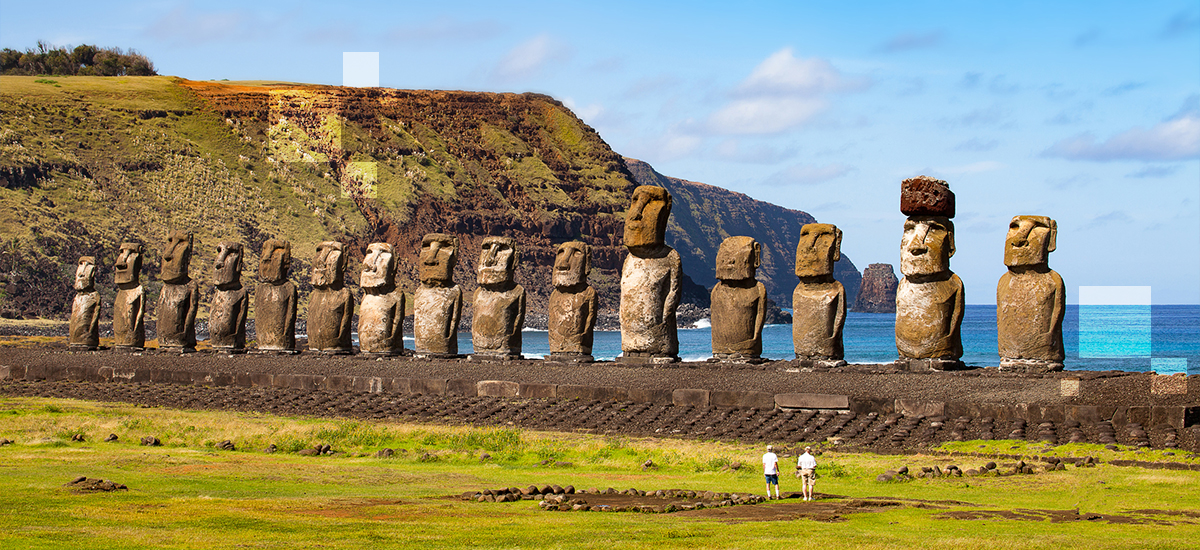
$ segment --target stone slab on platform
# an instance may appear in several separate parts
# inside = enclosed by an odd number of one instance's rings
[[[771,409],[775,407],[775,395],[764,392],[740,391],[711,391],[709,397],[711,406],[729,408],[740,408]]]
[[[677,406],[683,406],[706,407],[710,406],[710,394],[709,390],[697,389],[677,389],[672,392],[672,403]]]
[[[446,394],[473,397],[478,396],[476,382],[472,380],[458,379],[447,379]]]
[[[520,383],[518,386],[518,396],[524,398],[538,399],[539,398],[553,398],[557,397],[557,385],[553,384],[540,384]]]
[[[782,409],[850,409],[850,396],[844,395],[809,393],[783,393],[774,395],[775,406]]]
[[[601,401],[626,401],[629,397],[627,389],[622,387],[602,387],[578,385],[557,385],[557,397],[561,399],[577,399]]]
[[[921,416],[926,417],[945,416],[946,406],[945,402],[926,401],[902,399],[895,400],[895,412],[909,416]]]
[[[520,384],[515,382],[496,380],[484,380],[476,383],[476,392],[477,396],[486,397],[500,397],[512,398],[520,396]]]
[[[410,391],[415,394],[430,395],[443,395],[447,393],[447,384],[448,380],[444,379],[410,379]]]
[[[664,389],[655,389],[631,388],[628,390],[629,400],[635,403],[669,404],[673,402],[672,390]]]

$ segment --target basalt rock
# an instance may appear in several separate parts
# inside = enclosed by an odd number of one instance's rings
[[[99,347],[99,320],[101,308],[100,294],[94,286],[96,267],[94,256],[81,256],[75,274],[74,287],[77,292],[73,300],[71,314],[69,320],[69,344],[72,349],[94,350]]]

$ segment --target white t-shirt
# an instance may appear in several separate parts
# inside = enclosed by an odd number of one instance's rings
[[[778,475],[778,458],[776,454],[772,452],[768,452],[763,455],[762,460],[764,467],[764,474],[769,475]]]
[[[800,456],[798,460],[797,465],[800,469],[815,469],[817,465],[815,457],[807,452],[805,452]]]

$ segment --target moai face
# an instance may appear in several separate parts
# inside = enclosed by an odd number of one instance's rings
[[[1011,221],[1006,238],[1004,253],[1004,264],[1009,267],[1046,265],[1048,261],[1048,254],[1056,249],[1056,238],[1057,228],[1054,220],[1044,216],[1015,216]]]
[[[640,186],[634,190],[631,205],[626,215],[624,231],[624,245],[632,250],[661,246],[665,244],[665,233],[671,207],[671,196],[664,188],[652,186]]]
[[[193,237],[190,232],[180,231],[171,231],[163,251],[161,270],[161,277],[164,282],[171,283],[183,282],[187,280],[193,241]]]
[[[719,248],[716,263],[716,278],[725,281],[731,281],[753,279],[761,262],[761,245],[752,238],[743,236],[734,236],[724,240]]]
[[[319,288],[342,288],[344,281],[344,273],[346,265],[343,243],[335,241],[328,241],[318,244],[313,262],[313,268],[311,281],[313,286]]]
[[[901,262],[901,272],[906,276],[932,275],[949,271],[949,259],[954,253],[953,223],[947,218],[930,216],[914,216],[906,220],[902,239]]]
[[[231,242],[222,242],[217,245],[217,252],[214,264],[214,281],[217,286],[237,285],[240,281],[243,259],[243,247],[241,243]]]
[[[272,239],[264,242],[261,254],[259,277],[261,281],[271,283],[279,283],[284,281],[288,275],[292,258],[290,242]]]
[[[138,284],[140,279],[140,274],[142,265],[143,249],[142,245],[138,243],[122,243],[120,246],[117,259],[114,265],[114,282],[117,284]]]
[[[79,259],[75,276],[74,285],[74,289],[81,292],[89,292],[94,290],[94,280],[96,268],[95,262],[95,258],[90,256],[82,256]]]
[[[508,237],[487,237],[482,241],[477,282],[482,285],[503,284],[512,281],[518,259],[518,253],[516,249],[514,240]]]
[[[361,274],[361,287],[365,289],[384,288],[392,286],[394,281],[395,264],[394,247],[388,243],[373,243],[368,246],[367,253],[363,261],[364,268]]]
[[[591,247],[585,243],[577,241],[560,244],[557,249],[552,278],[554,286],[558,288],[567,288],[586,282],[591,266]]]
[[[423,239],[419,256],[420,264],[420,280],[426,284],[452,284],[453,271],[457,260],[457,238],[451,235],[443,234],[426,234]]]
[[[834,263],[840,259],[840,246],[842,238],[842,231],[832,224],[815,224],[807,224],[802,227],[796,253],[795,274],[800,277],[810,277],[832,275],[834,270]]]

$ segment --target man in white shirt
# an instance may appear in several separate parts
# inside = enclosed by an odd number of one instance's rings
[[[815,458],[811,453],[811,447],[806,447],[804,452],[798,459],[797,465],[798,475],[802,481],[802,490],[803,498],[806,502],[813,500],[813,488],[815,481],[815,471],[817,464]]]
[[[775,499],[779,499],[778,476],[778,457],[773,451],[773,445],[767,445],[767,452],[763,455],[762,459],[767,488],[767,498],[771,499],[771,486],[774,485],[775,489]]]

